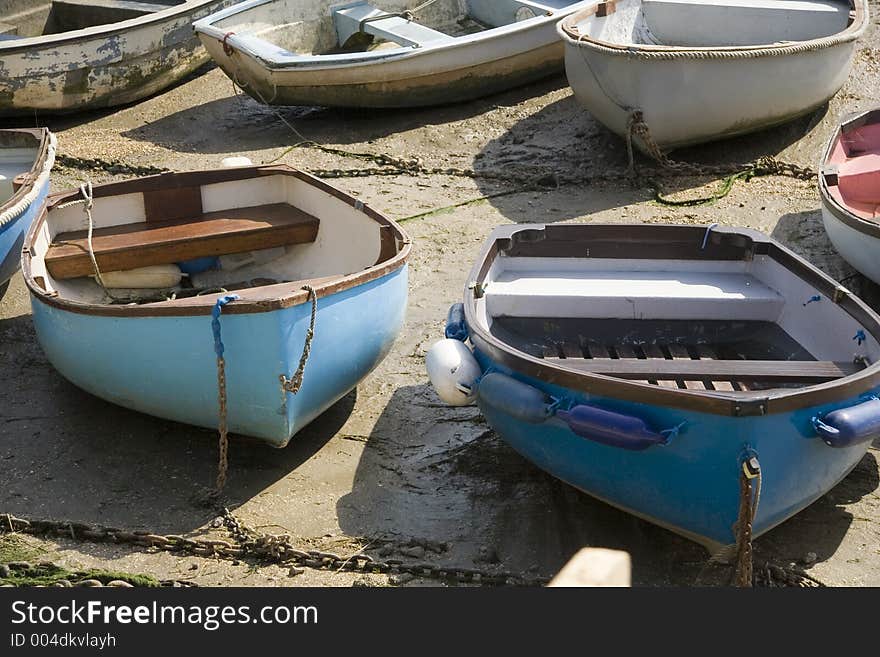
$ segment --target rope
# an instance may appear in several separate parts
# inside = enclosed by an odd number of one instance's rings
[[[713,230],[719,226],[717,222],[709,225],[706,229],[702,242],[701,246],[701,250],[705,250],[707,245],[710,234]]]
[[[654,46],[649,49],[640,44],[632,44],[616,47],[597,41],[588,35],[576,34],[568,24],[563,25],[563,30],[568,38],[580,49],[581,46],[600,53],[632,59],[655,60],[669,60],[686,59],[703,60],[726,59],[744,59],[790,55],[821,50],[856,41],[864,32],[867,26],[866,11],[860,11],[861,23],[852,25],[843,31],[833,35],[792,44],[777,45],[770,46],[740,47],[681,48],[666,46]]]
[[[57,146],[57,137],[53,134],[49,132],[49,142],[46,157],[44,161],[43,166],[31,184],[31,188],[28,192],[12,205],[0,213],[0,227],[1,227],[23,215],[40,194],[44,183],[48,180],[52,169],[54,165]]]
[[[310,324],[306,336],[302,353],[297,370],[289,380],[283,373],[280,378],[282,389],[293,394],[297,394],[303,384],[304,371],[309,358],[314,334],[317,310],[317,297],[316,292],[312,286],[305,285],[301,288],[308,292],[311,303],[311,309]]]
[[[227,395],[224,352],[225,348],[222,341],[220,321],[220,315],[224,306],[240,298],[237,294],[230,294],[218,298],[212,310],[212,320],[211,324],[214,342],[214,348],[217,359],[217,375],[219,414],[218,432],[219,436],[219,458],[217,475],[214,489],[210,492],[209,497],[217,499],[225,486],[227,480],[228,460]]]
[[[124,302],[129,300],[120,298],[111,293],[104,281],[95,254],[93,244],[93,234],[94,224],[91,211],[93,207],[93,189],[91,181],[88,181],[80,186],[79,190],[82,198],[71,201],[58,205],[56,209],[62,209],[81,204],[83,205],[83,210],[86,215],[88,223],[87,242],[88,252],[92,265],[95,279],[101,287],[106,295],[113,301],[120,302]]]
[[[761,468],[757,456],[752,455],[742,460],[739,477],[740,493],[738,516],[735,527],[736,531],[736,556],[735,582],[738,587],[748,588],[753,586],[753,547],[752,543],[753,525],[760,500],[761,488]],[[752,484],[755,480],[755,491],[753,495]]]

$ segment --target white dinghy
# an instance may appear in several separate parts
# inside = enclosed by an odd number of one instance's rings
[[[376,0],[339,3],[328,0],[249,0],[196,22],[193,26],[214,60],[244,91],[265,104],[365,107],[413,107],[461,101],[486,95],[563,71],[563,49],[555,30],[556,21],[590,3],[561,0]]]
[[[60,113],[113,106],[136,101],[168,87],[206,62],[209,58],[191,31],[192,21],[231,4],[236,0],[0,0],[0,115],[31,115],[35,112]]]
[[[818,108],[839,90],[849,74],[857,40],[868,24],[867,0],[793,0],[610,0],[592,6],[565,19],[557,27],[565,43],[565,62],[568,79],[579,102],[610,130],[625,137],[632,133],[635,145],[649,153],[735,135],[783,123]]]

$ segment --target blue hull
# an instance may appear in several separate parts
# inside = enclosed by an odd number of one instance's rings
[[[295,395],[282,391],[280,375],[290,376],[297,368],[310,318],[310,303],[260,313],[224,314],[220,317],[226,364],[229,431],[263,439],[275,446],[284,447],[293,435],[354,388],[387,355],[403,324],[407,299],[407,269],[406,265],[380,278],[319,299],[314,339],[301,390]],[[38,338],[51,363],[67,380],[97,396],[126,407],[163,418],[209,428],[218,427],[218,396],[216,364],[210,316],[120,318],[76,313],[50,306],[32,296],[33,317]]]
[[[655,445],[643,451],[631,451],[594,442],[574,434],[565,422],[555,417],[538,424],[527,423],[481,400],[479,406],[491,427],[518,452],[550,474],[591,495],[706,545],[711,550],[735,543],[734,525],[738,514],[740,462],[749,449],[759,456],[763,483],[753,530],[756,536],[783,522],[837,485],[865,455],[870,442],[848,447],[830,448],[817,435],[810,418],[866,400],[867,395],[787,413],[748,417],[731,417],[625,401],[581,393],[515,373],[476,350],[475,355],[484,373],[488,370],[507,374],[553,397],[638,417],[658,431],[684,424],[679,434],[666,445]]]
[[[22,215],[4,225],[0,226],[0,286],[6,283],[19,268],[24,237],[43,205],[49,189],[49,181],[48,179],[41,185],[39,196],[31,203]]]

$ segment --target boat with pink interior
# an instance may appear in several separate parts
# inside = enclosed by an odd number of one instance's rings
[[[843,121],[831,140],[822,159],[819,183],[825,229],[836,250],[857,270],[875,282],[880,283],[880,176],[880,107],[851,117]]]

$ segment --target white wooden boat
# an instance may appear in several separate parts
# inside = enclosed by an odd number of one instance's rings
[[[44,112],[58,113],[105,107],[133,102],[164,89],[206,62],[207,55],[191,31],[190,22],[235,2],[228,0],[0,0],[0,116]]]
[[[373,0],[338,4],[328,0],[248,0],[193,24],[213,60],[247,93],[266,104],[374,107],[422,106],[471,99],[525,83],[562,70],[563,51],[554,26],[559,19],[589,3],[561,0],[436,0],[426,5],[420,0]]]
[[[819,181],[824,226],[831,242],[842,257],[861,273],[880,285],[880,197],[880,108],[845,119],[831,139],[822,160]]]
[[[639,110],[653,140],[661,150],[736,135],[782,123],[818,108],[839,90],[849,74],[857,39],[869,24],[866,0],[782,0],[608,0],[585,9],[560,22],[558,29],[565,43],[567,77],[579,102],[613,132],[627,136],[634,112]],[[648,152],[652,148],[636,134],[634,144]]]

